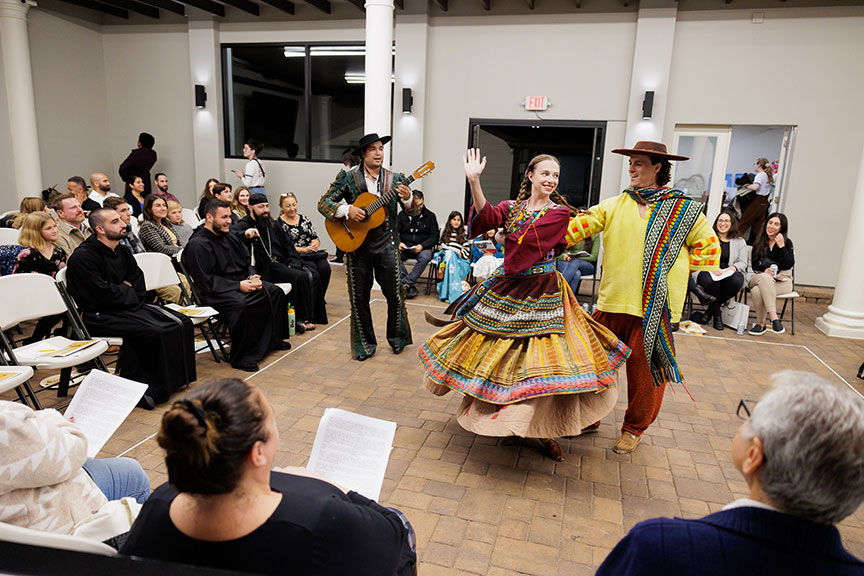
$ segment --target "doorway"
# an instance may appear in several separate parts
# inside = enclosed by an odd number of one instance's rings
[[[533,157],[540,154],[550,154],[556,156],[561,163],[561,176],[559,180],[559,191],[573,207],[579,208],[596,204],[599,199],[603,149],[605,141],[606,123],[558,120],[525,120],[473,119],[469,120],[469,147],[481,149],[481,153],[487,157],[487,166],[483,175],[483,191],[488,201],[494,204],[517,197],[526,168]],[[466,182],[465,197],[466,214],[471,203],[470,191]]]

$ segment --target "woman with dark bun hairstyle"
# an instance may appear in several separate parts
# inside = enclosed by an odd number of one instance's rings
[[[272,468],[280,441],[272,407],[257,387],[234,378],[204,384],[176,403],[164,414],[157,440],[166,453],[169,482],[156,489],[139,514],[122,549],[122,554],[256,574],[353,575],[409,575],[417,569],[413,530],[401,512],[381,506],[355,492],[347,492],[312,475],[303,468]]]

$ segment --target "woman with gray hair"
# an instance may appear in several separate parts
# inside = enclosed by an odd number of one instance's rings
[[[697,520],[659,518],[638,523],[610,554],[596,574],[627,575],[652,574],[662,565],[664,573],[709,575],[742,574],[864,574],[864,563],[844,549],[836,524],[857,510],[864,500],[864,399],[850,388],[838,386],[808,372],[784,371],[772,377],[774,385],[751,410],[749,400],[741,400],[737,413],[745,419],[732,442],[732,461],[749,486],[749,496],[732,502],[721,511]]]

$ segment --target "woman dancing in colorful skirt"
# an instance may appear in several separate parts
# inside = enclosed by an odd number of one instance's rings
[[[438,396],[453,390],[465,394],[457,416],[461,427],[482,436],[540,438],[550,458],[561,462],[565,459],[555,437],[574,436],[612,411],[618,397],[614,376],[631,351],[610,332],[583,312],[563,277],[556,270],[555,259],[566,247],[565,234],[572,209],[557,191],[561,163],[553,156],[539,155],[529,163],[516,201],[506,201],[494,206],[487,203],[479,182],[486,163],[478,149],[471,149],[463,160],[472,195],[474,215],[470,222],[470,236],[502,226],[506,234],[504,263],[492,276],[464,295],[456,304],[453,318],[425,342],[418,353],[426,371],[426,387]]]

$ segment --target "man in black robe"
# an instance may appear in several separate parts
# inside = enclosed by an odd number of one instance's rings
[[[249,214],[231,226],[231,231],[237,235],[253,253],[255,269],[259,272],[264,280],[275,283],[290,283],[293,287],[287,299],[293,303],[296,311],[297,327],[302,331],[314,329],[314,323],[326,324],[328,322],[320,276],[313,263],[303,261],[297,251],[292,239],[270,216],[269,204],[266,195],[257,193],[251,195],[249,201]]]
[[[182,262],[192,280],[194,288],[205,304],[218,310],[227,323],[231,337],[230,362],[234,368],[247,371],[257,371],[259,361],[272,349],[288,350],[291,344],[283,341],[288,335],[288,323],[286,299],[282,289],[260,278],[251,268],[251,255],[241,241],[230,232],[231,210],[227,202],[215,198],[206,205],[205,224],[196,229],[182,253]]]
[[[95,336],[119,336],[123,338],[119,361],[121,376],[148,385],[148,390],[140,406],[152,409],[154,403],[166,402],[172,393],[196,379],[193,323],[186,317],[158,305],[147,303],[144,276],[132,254],[118,242],[126,233],[126,226],[117,212],[109,208],[100,208],[91,212],[89,222],[94,234],[87,238],[71,255],[68,262],[67,282],[69,292],[81,309],[83,320],[89,332]]]

